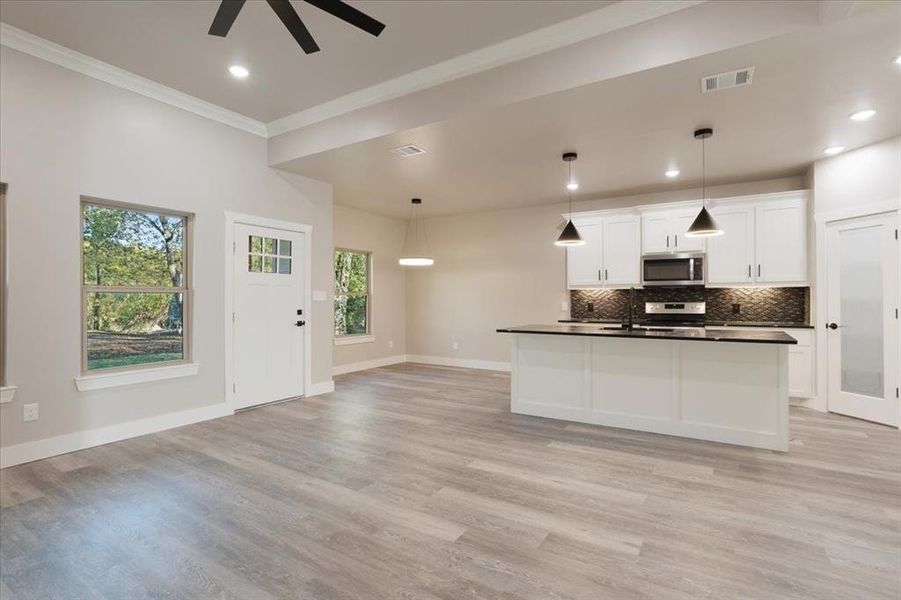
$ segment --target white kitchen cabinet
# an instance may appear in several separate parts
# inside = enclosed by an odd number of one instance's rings
[[[807,279],[807,239],[806,234],[807,224],[806,203],[802,198],[771,202],[762,202],[756,206],[756,264],[755,269],[756,283],[804,283]]]
[[[775,199],[760,197],[751,202],[723,202],[711,208],[711,213],[724,234],[707,239],[708,285],[715,286],[742,285],[783,285],[807,286],[807,217],[806,198],[800,195],[788,196],[781,194]]]
[[[707,284],[753,283],[754,279],[754,266],[755,262],[754,249],[755,242],[754,233],[754,206],[731,206],[713,207],[710,211],[717,224],[724,231],[723,235],[710,237],[707,241]]]
[[[644,253],[657,253],[670,251],[671,236],[670,227],[670,219],[668,213],[664,212],[662,213],[650,213],[642,215],[642,249]]]
[[[674,246],[676,252],[704,252],[706,248],[706,238],[702,237],[691,237],[686,235],[686,232],[694,221],[700,211],[700,206],[694,209],[678,211],[673,215],[674,231]]]
[[[742,330],[762,332],[771,331],[783,331],[797,340],[797,345],[790,345],[788,353],[789,357],[788,363],[789,395],[794,398],[807,399],[814,397],[814,375],[815,371],[814,352],[814,329],[789,329],[726,327],[707,327],[711,330]]]
[[[571,246],[567,248],[567,279],[570,286],[601,286],[602,253],[603,249],[602,242],[602,222],[600,218],[588,218],[580,219],[574,218],[573,221],[585,244],[580,246]]]
[[[697,215],[700,209],[700,204],[696,207],[681,207],[644,213],[641,218],[642,224],[642,252],[647,253],[674,252],[701,252],[705,250],[705,242],[704,238],[686,236],[685,233]]]
[[[641,237],[640,232],[640,219],[636,214],[603,217],[602,252],[604,284],[609,286],[638,285],[640,280]]]
[[[639,216],[632,213],[616,213],[604,215],[579,217],[572,219],[586,244],[567,248],[567,279],[569,287],[620,287],[640,284],[641,233]]]

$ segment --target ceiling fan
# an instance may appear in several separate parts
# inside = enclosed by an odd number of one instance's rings
[[[306,2],[374,36],[378,36],[385,28],[384,24],[340,0],[303,0]],[[289,0],[266,0],[270,6],[306,54],[318,52],[320,48],[299,16]],[[225,37],[236,19],[246,0],[222,0],[208,33],[220,37]]]

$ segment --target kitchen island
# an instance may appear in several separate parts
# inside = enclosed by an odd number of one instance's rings
[[[788,451],[788,346],[797,341],[783,332],[768,332],[666,328],[625,328],[609,325],[592,326],[557,324],[510,327],[496,330],[511,335],[511,412],[782,451]]]

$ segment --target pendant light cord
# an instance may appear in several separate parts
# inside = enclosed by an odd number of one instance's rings
[[[702,207],[706,207],[706,138],[702,138]]]
[[[567,187],[569,203],[569,220],[572,221],[572,191],[569,187],[569,185],[572,181],[572,161],[569,161],[568,164],[569,175],[567,183]]]

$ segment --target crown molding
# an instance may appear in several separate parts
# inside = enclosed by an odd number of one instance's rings
[[[426,67],[351,93],[267,123],[268,136],[272,137],[344,114],[484,71],[564,47],[617,30],[705,3],[707,0],[644,0],[640,2],[619,2],[573,18]]]
[[[80,53],[5,23],[0,23],[0,44],[13,49],[104,82],[232,127],[263,137],[267,136],[266,124],[143,77]]]

